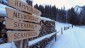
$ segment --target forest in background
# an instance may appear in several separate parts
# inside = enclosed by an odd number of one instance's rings
[[[70,23],[74,25],[85,25],[85,6],[81,7],[82,9],[82,10],[79,15],[77,12],[79,11],[75,11],[75,8],[71,8],[67,10],[65,10],[65,7],[64,7],[60,9],[59,10],[56,6],[46,5],[45,6],[36,4],[36,5],[33,6],[42,12],[42,16],[41,14],[42,17],[46,17],[54,20],[60,22],[66,23]]]

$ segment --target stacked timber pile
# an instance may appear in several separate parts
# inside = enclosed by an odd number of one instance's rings
[[[0,17],[0,44],[5,43],[7,42],[7,38],[5,26],[3,23],[4,22],[4,18],[2,17]]]
[[[41,20],[40,25],[41,23],[41,28],[40,33],[38,37],[31,38],[30,40],[31,40],[42,37],[43,36],[50,34],[54,32],[56,32],[55,29],[55,21],[47,20]],[[32,46],[29,47],[32,48],[45,48],[45,46],[56,36],[54,35],[49,38],[47,38],[36,44]],[[48,19],[48,18],[47,17],[47,19]]]
[[[41,29],[40,36],[42,36],[49,34],[53,32],[55,32],[55,22],[51,21],[42,21],[44,20],[40,21],[43,22],[41,24],[42,28]],[[41,34],[42,34],[43,35],[41,35]]]

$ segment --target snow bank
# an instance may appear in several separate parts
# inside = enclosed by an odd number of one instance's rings
[[[0,8],[0,15],[4,17],[6,16],[6,10],[2,8]]]
[[[4,8],[8,6],[1,4],[0,3],[0,8]]]
[[[5,7],[8,7],[2,4],[0,4],[0,16],[5,17],[6,15],[6,11]]]
[[[0,48],[10,48],[12,44],[13,43],[7,43],[6,44],[2,44],[1,43]]]
[[[54,20],[44,17],[38,17],[42,20],[47,21],[54,21]]]
[[[8,43],[2,44],[1,43],[0,48],[16,48],[15,44],[14,43],[13,41],[12,43]]]

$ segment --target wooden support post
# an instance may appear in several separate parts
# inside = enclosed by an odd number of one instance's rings
[[[55,42],[56,40],[56,33],[55,35]]]
[[[23,40],[21,40],[20,44],[20,48],[23,48]]]
[[[20,47],[21,45],[21,41],[15,41],[15,44],[17,48],[22,48]]]
[[[63,29],[61,27],[61,34],[63,34]]]
[[[24,39],[26,40],[16,41],[15,40],[15,44],[17,48],[28,48],[28,39]]]
[[[57,32],[56,30],[55,37],[55,42],[57,38]]]
[[[72,27],[73,29],[73,25],[72,23]]]
[[[28,48],[28,39],[24,39],[26,40],[22,40],[24,41],[23,44],[24,48]]]

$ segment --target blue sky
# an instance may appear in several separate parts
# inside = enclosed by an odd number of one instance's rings
[[[33,4],[37,4],[35,3],[39,4],[44,5],[54,5],[58,8],[64,7],[64,5],[66,9],[68,9],[72,7],[75,7],[77,5],[81,6],[85,5],[85,0],[33,0]]]

